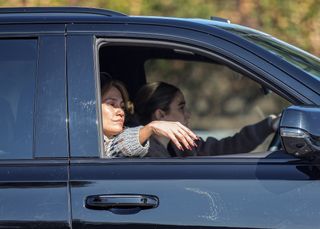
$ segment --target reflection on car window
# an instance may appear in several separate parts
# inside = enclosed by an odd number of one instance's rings
[[[0,112],[1,116],[0,123],[0,159],[18,159],[32,158],[33,126],[34,100],[37,53],[37,40],[24,40],[16,39],[14,40],[0,40],[0,96]]]
[[[320,70],[319,65],[320,61],[318,60],[314,57],[292,46],[278,40],[274,38],[269,38],[257,36],[247,36],[247,39],[249,39],[259,45],[276,54],[292,64],[308,73],[313,76],[319,79],[320,79]]]
[[[224,25],[223,29],[229,30],[254,43],[279,56],[284,59],[288,62],[297,67],[316,78],[320,81],[320,67],[319,69],[320,62],[319,58],[316,57],[300,49],[278,39],[266,34],[258,32],[252,29],[248,29],[241,26],[237,26],[233,28]]]

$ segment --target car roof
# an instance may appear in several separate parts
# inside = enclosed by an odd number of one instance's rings
[[[96,15],[113,16],[126,16],[125,14],[115,11],[104,9],[97,8],[81,7],[13,7],[9,8],[3,7],[1,8],[0,9],[0,14],[17,14],[44,13],[50,14],[59,13],[67,13],[65,14],[74,13],[80,13]]]
[[[109,18],[115,18],[119,19],[124,18],[128,19],[129,18],[140,21],[141,19],[153,21],[166,21],[187,22],[191,22],[199,24],[210,25],[217,25],[219,28],[219,25],[226,24],[228,20],[216,17],[211,17],[215,19],[213,21],[202,19],[179,18],[171,17],[166,17],[144,16],[129,16],[125,14],[111,10],[94,8],[80,7],[15,7],[11,8],[0,8],[0,24],[23,23],[33,24],[34,23],[38,24],[41,23],[69,23],[98,22],[102,23],[111,19]]]
[[[79,22],[102,21],[107,18],[114,17],[127,17],[127,15],[114,11],[104,9],[81,7],[15,7],[11,8],[0,8],[0,24],[23,23],[70,23]]]
[[[227,19],[216,17],[211,17],[211,20],[207,19],[193,18],[186,18],[151,16],[131,16],[115,11],[105,9],[82,7],[14,7],[12,8],[0,8],[0,24],[51,24],[55,23],[62,24],[71,24],[84,23],[88,24],[93,23],[104,23],[108,22],[129,23],[163,24],[176,26],[180,25],[185,26],[190,26],[190,24],[207,27],[214,27],[233,34],[253,34],[256,36],[269,36],[269,35],[259,31],[241,25],[233,24]]]
[[[56,23],[60,24],[103,23],[109,22],[126,23],[162,24],[178,26],[188,27],[192,24],[193,26],[214,27],[233,33],[236,31],[244,31],[257,34],[262,34],[264,33],[246,27],[234,24],[230,24],[229,20],[212,16],[212,20],[207,19],[193,18],[162,17],[152,16],[131,16],[111,10],[85,7],[14,7],[12,8],[0,8],[0,25],[15,24],[52,24]]]
[[[12,8],[0,8],[0,24],[37,24],[60,23],[58,24],[70,23],[74,24],[81,23],[103,23],[112,21],[123,22],[141,23],[142,21],[146,23],[155,23],[171,25],[186,24],[196,24],[204,26],[215,27],[235,34],[240,33],[252,34],[265,36],[269,36],[262,32],[243,26],[235,24],[231,24],[229,20],[227,19],[216,17],[211,17],[211,20],[208,19],[192,18],[162,17],[150,16],[131,16],[115,11],[105,9],[82,7],[14,7]]]

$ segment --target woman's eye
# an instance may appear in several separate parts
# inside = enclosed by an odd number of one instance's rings
[[[109,100],[105,101],[105,104],[110,106],[115,107],[115,103],[112,101],[107,101]]]
[[[110,100],[105,100],[104,103],[109,106],[112,106],[114,108],[119,108],[123,110],[125,110],[125,106],[124,103],[122,103],[119,105],[116,101]]]

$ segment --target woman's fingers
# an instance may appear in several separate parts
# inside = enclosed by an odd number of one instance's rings
[[[178,122],[162,121],[153,121],[153,133],[160,136],[164,136],[168,138],[181,150],[183,150],[182,144],[186,149],[192,150],[191,149],[196,145],[194,141],[196,139],[198,139],[196,135],[189,129]]]
[[[183,144],[185,148],[191,150],[191,147],[185,136],[179,132],[179,129],[175,129],[177,130],[173,130],[175,131],[173,132],[176,138],[177,138],[179,142]]]
[[[173,127],[172,130],[179,142],[181,142],[187,149],[192,150],[192,147],[196,146],[196,145],[193,139],[193,138],[197,136],[191,131],[187,128],[184,128],[184,127],[181,123],[177,122],[175,122],[172,127]]]
[[[183,148],[181,144],[179,142],[175,136],[172,132],[168,132],[170,133],[167,133],[169,138],[176,146],[179,150],[183,150]]]
[[[179,133],[184,136],[183,137],[188,143],[190,151],[192,147],[196,146],[194,141],[188,132],[187,133],[184,129],[180,128],[179,130],[178,128]]]
[[[198,140],[199,138],[187,127],[183,125],[179,122],[177,122],[178,125],[186,132],[187,132],[190,137],[194,140]]]

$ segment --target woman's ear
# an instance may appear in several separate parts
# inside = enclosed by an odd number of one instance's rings
[[[158,109],[154,112],[154,116],[155,120],[163,120],[164,119],[166,115],[165,111],[161,110],[163,109]]]

